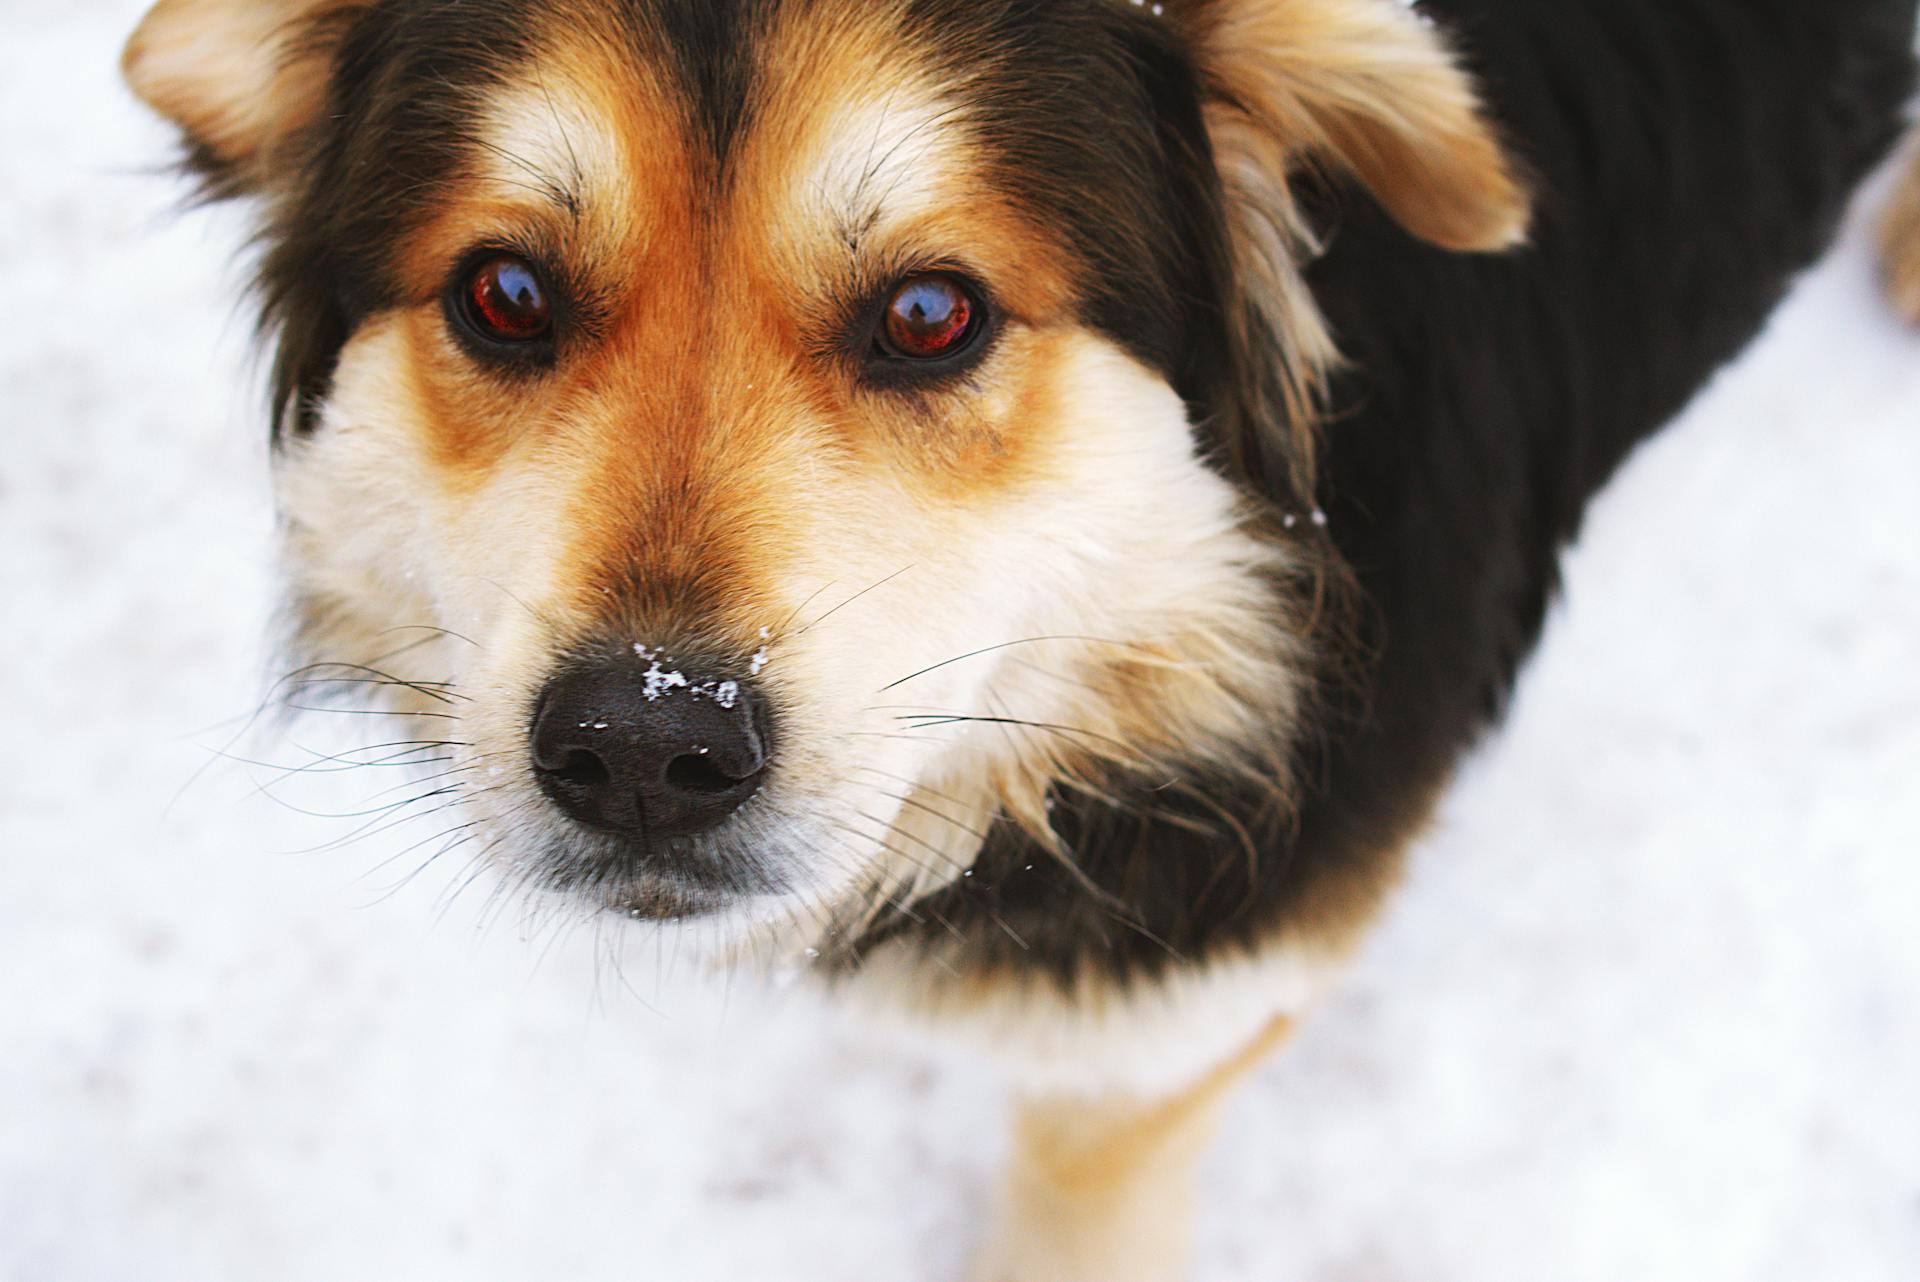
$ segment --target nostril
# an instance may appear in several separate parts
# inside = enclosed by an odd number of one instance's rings
[[[571,819],[590,828],[650,841],[702,833],[720,826],[757,791],[769,768],[767,705],[748,681],[715,679],[657,691],[648,674],[622,655],[604,662],[582,662],[557,674],[541,694],[529,732],[535,773],[545,797]]]
[[[735,777],[720,767],[707,755],[690,754],[677,757],[668,766],[665,777],[668,786],[683,792],[698,794],[718,794],[732,791],[758,773],[757,769],[744,777]]]
[[[611,782],[611,772],[603,760],[595,753],[586,749],[576,749],[567,753],[559,767],[548,772],[558,781],[582,788],[595,788]]]

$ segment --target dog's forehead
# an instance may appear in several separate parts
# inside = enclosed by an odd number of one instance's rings
[[[902,28],[890,4],[758,5],[750,23],[739,5],[721,5],[696,31],[684,5],[644,7],[620,35],[557,23],[536,42],[487,101],[474,155],[475,192],[488,202],[541,207],[578,225],[619,220],[623,236],[695,233],[746,220],[763,247],[827,234],[853,248],[868,236],[938,209],[961,182],[986,176],[968,157],[969,113],[963,97],[941,84],[923,48]]]
[[[438,19],[416,9],[374,10],[336,96],[347,105],[330,140],[347,160],[334,186],[311,193],[316,225],[344,225],[350,263],[373,265],[375,300],[435,299],[465,254],[497,245],[534,258],[559,278],[584,332],[640,340],[649,326],[754,328],[792,352],[824,343],[887,284],[915,271],[955,270],[984,282],[1002,315],[1086,324],[1202,400],[1208,362],[1187,359],[1195,333],[1213,322],[1220,228],[1191,77],[1163,23],[1106,0],[1032,6],[944,0],[584,0],[540,7],[527,0],[487,0]],[[510,40],[486,23],[509,14]]]

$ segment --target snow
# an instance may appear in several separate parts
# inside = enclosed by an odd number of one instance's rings
[[[735,707],[740,691],[739,682],[732,680],[706,680],[695,684],[680,670],[668,671],[662,667],[660,660],[664,652],[652,649],[642,643],[636,643],[633,648],[635,654],[649,662],[649,666],[642,674],[642,694],[649,703],[669,695],[674,689],[686,689],[693,698],[708,698],[728,709]],[[751,673],[757,676],[766,661],[764,648],[753,657]],[[595,729],[607,728],[602,724]],[[674,662],[669,655],[667,662]]]
[[[677,944],[619,922],[530,919],[463,868],[435,866],[394,890],[422,853],[381,867],[421,832],[335,846],[343,825],[288,812],[257,792],[267,771],[210,759],[277,672],[258,638],[272,603],[261,398],[231,262],[243,232],[231,213],[171,214],[178,186],[151,171],[166,139],[116,88],[112,61],[140,6],[116,0],[12,7],[0,62],[10,133],[0,161],[12,229],[0,248],[11,335],[0,351],[0,638],[0,1279],[334,1279],[955,1279],[987,1210],[1003,1100],[975,1065],[873,1038],[806,993],[693,978]],[[1388,919],[1335,997],[1238,1102],[1204,1176],[1202,1282],[1317,1278],[1396,1282],[1893,1282],[1920,1276],[1920,505],[1920,341],[1878,311],[1858,226],[1749,356],[1606,493],[1568,567],[1568,590],[1504,733],[1471,762]],[[296,801],[310,810],[364,811],[402,776],[382,768],[306,779]],[[305,723],[245,746],[291,763],[322,731]],[[630,988],[605,958],[623,939]]]
[[[688,678],[680,671],[664,671],[656,658],[649,656],[650,666],[643,675],[643,695],[648,702],[656,701],[676,688],[686,688],[690,684]]]

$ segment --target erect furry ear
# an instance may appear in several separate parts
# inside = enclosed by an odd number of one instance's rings
[[[158,0],[131,37],[122,56],[123,73],[134,92],[153,109],[178,124],[209,167],[245,186],[257,183],[272,173],[274,160],[289,139],[323,111],[333,49],[327,19],[362,8],[369,0]]]
[[[1492,251],[1522,243],[1530,220],[1530,200],[1480,103],[1475,87],[1434,27],[1400,0],[1195,0],[1179,10],[1209,97],[1206,115],[1221,169],[1233,189],[1258,172],[1271,184],[1302,164],[1318,164],[1350,173],[1402,227],[1437,246],[1458,251]]]

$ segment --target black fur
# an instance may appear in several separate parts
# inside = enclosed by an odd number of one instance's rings
[[[1855,184],[1893,143],[1911,81],[1913,5],[1907,0],[1433,0],[1424,7],[1457,31],[1509,136],[1538,175],[1542,199],[1531,250],[1491,260],[1442,254],[1408,238],[1363,197],[1343,190],[1319,193],[1332,247],[1310,272],[1315,292],[1355,368],[1339,384],[1325,437],[1321,497],[1334,539],[1364,592],[1371,673],[1352,708],[1330,709],[1304,809],[1290,822],[1257,789],[1196,779],[1181,793],[1136,791],[1141,816],[1084,798],[1059,797],[1055,823],[1077,863],[1105,894],[1093,895],[1009,825],[996,829],[972,876],[857,943],[853,955],[905,934],[959,966],[1137,975],[1314,924],[1299,914],[1374,890],[1459,756],[1501,712],[1555,587],[1558,551],[1577,531],[1584,505],[1631,449],[1676,413],[1708,376],[1749,341],[1791,280],[1825,246]]]
[[[645,28],[651,29],[671,51],[717,167],[722,166],[735,138],[748,123],[751,98],[753,33],[773,6],[765,0],[695,0],[691,3],[660,3],[634,6],[634,17]]]
[[[475,145],[473,131],[487,94],[525,54],[528,25],[524,6],[508,0],[470,0],[454,9],[446,6],[383,4],[326,14],[309,37],[317,46],[333,46],[334,74],[326,112],[301,141],[263,236],[268,246],[259,277],[264,327],[276,337],[273,389],[274,432],[309,430],[345,341],[368,317],[401,301],[389,261],[405,230],[432,211],[434,193],[459,168]],[[201,165],[218,192],[233,179],[203,156]]]
[[[1556,559],[1592,492],[1754,333],[1791,278],[1823,248],[1854,184],[1890,146],[1911,80],[1911,0],[1428,0],[1481,73],[1497,118],[1541,183],[1534,247],[1500,259],[1448,256],[1409,239],[1361,194],[1325,185],[1307,193],[1330,241],[1310,280],[1354,368],[1335,388],[1316,497],[1365,604],[1361,634],[1339,648],[1372,661],[1352,693],[1323,698],[1301,741],[1308,795],[1298,811],[1277,805],[1269,789],[1212,778],[1201,761],[1187,780],[1116,781],[1122,805],[1074,794],[1057,797],[1056,826],[1091,888],[1007,825],[993,831],[972,876],[842,946],[848,964],[885,942],[911,940],[961,966],[1132,975],[1275,934],[1313,905],[1370,893],[1456,759],[1500,712],[1554,589]],[[1171,25],[1119,0],[911,0],[912,31],[950,75],[1003,162],[1002,184],[1079,248],[1085,319],[1170,379],[1222,464],[1285,511],[1309,507],[1272,415],[1274,351],[1251,351],[1228,252],[1225,211],[1201,119],[1200,80]],[[522,69],[534,0],[471,0],[455,5],[389,1],[345,12],[330,108],[299,143],[274,206],[262,286],[279,345],[275,382],[279,421],[303,431],[347,336],[369,315],[400,302],[386,256],[479,146],[470,130],[487,93]],[[642,57],[665,52],[679,69],[722,183],[730,144],[752,117],[751,37],[781,0],[630,0],[622,14]],[[217,191],[235,182],[204,152],[198,160]],[[1309,554],[1328,537],[1308,526],[1293,536]]]
[[[1048,225],[1064,229],[1085,259],[1086,321],[1168,376],[1202,420],[1238,434],[1236,386],[1258,379],[1264,362],[1239,349],[1222,310],[1233,296],[1217,182],[1211,171],[1194,76],[1165,25],[1110,0],[1073,0],[1044,7],[997,0],[911,0],[908,26],[934,61],[967,90],[971,117],[1003,163],[1002,184]],[[401,302],[386,263],[391,250],[480,147],[473,129],[486,95],[523,68],[540,7],[529,0],[484,0],[453,6],[389,1],[328,16],[312,36],[316,43],[339,40],[329,109],[302,140],[264,237],[269,247],[260,278],[265,328],[276,337],[275,429],[307,430],[347,337],[372,314]],[[731,142],[752,116],[752,38],[770,19],[776,0],[635,0],[616,8],[640,57],[665,56],[678,73],[710,152],[710,176],[723,183]],[[188,158],[217,196],[234,193],[233,177],[208,153]]]

